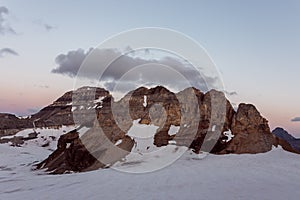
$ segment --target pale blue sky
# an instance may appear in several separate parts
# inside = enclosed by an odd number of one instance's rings
[[[29,108],[39,108],[48,104],[65,92],[73,87],[73,80],[65,76],[49,73],[56,65],[54,59],[59,54],[80,48],[87,50],[91,47],[95,47],[106,38],[119,32],[138,27],[161,27],[173,29],[183,33],[193,38],[207,50],[221,72],[223,77],[225,86],[228,91],[235,91],[239,94],[230,97],[233,102],[245,102],[255,104],[265,117],[269,119],[271,126],[283,126],[291,132],[300,136],[300,122],[291,122],[292,117],[300,117],[300,96],[299,92],[300,80],[300,1],[294,0],[267,0],[185,1],[91,1],[52,0],[47,1],[29,0],[25,1],[17,0],[1,0],[0,6],[4,6],[9,10],[9,14],[4,17],[17,34],[7,33],[0,35],[0,48],[10,48],[16,51],[20,56],[5,54],[0,60],[1,85],[0,112],[26,113]],[[54,28],[48,31],[45,25],[50,26]]]

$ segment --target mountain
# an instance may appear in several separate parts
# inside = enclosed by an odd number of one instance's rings
[[[0,113],[0,137],[6,136],[13,135],[22,130],[30,128],[58,128],[64,126],[74,125],[73,115],[72,108],[77,110],[76,112],[81,114],[88,118],[90,113],[91,108],[95,108],[101,104],[96,101],[84,102],[89,106],[79,108],[77,109],[76,105],[72,105],[72,101],[73,93],[80,94],[83,101],[87,99],[98,99],[105,96],[109,94],[109,92],[101,88],[89,87],[82,87],[75,91],[70,91],[66,93],[51,104],[42,109],[38,112],[32,115],[25,117],[18,117],[12,114]]]
[[[291,135],[285,130],[283,128],[277,127],[271,132],[276,136],[277,140],[278,145],[279,144],[281,143],[281,146],[288,151],[296,153],[300,153],[300,139],[297,139]]]
[[[109,94],[105,92],[105,97],[101,99],[101,107],[94,110],[97,118],[91,118],[89,122],[83,122],[91,125],[87,131],[83,133],[80,129],[76,129],[62,136],[58,141],[57,150],[52,153],[47,159],[37,165],[39,169],[44,168],[53,173],[64,173],[69,171],[82,172],[110,166],[123,159],[127,159],[132,156],[132,152],[146,153],[151,150],[166,147],[184,147],[192,149],[195,153],[206,152],[210,152],[216,154],[226,154],[233,153],[237,154],[248,153],[263,153],[271,150],[274,142],[273,136],[269,128],[267,120],[261,116],[255,106],[248,104],[240,104],[235,112],[230,103],[225,97],[224,93],[214,90],[204,93],[195,88],[188,88],[178,93],[174,93],[161,86],[149,89],[142,87],[130,92],[118,101],[114,101],[114,98]],[[137,137],[131,135],[132,129],[136,128],[136,126],[155,127],[153,136],[149,141],[144,141]],[[144,130],[135,132],[136,135],[143,137]],[[175,132],[171,133],[174,128]]]
[[[190,148],[194,153],[209,152],[215,154],[241,154],[248,153],[253,154],[271,151],[273,145],[282,146],[285,150],[298,153],[299,141],[281,129],[275,129],[272,134],[267,121],[259,112],[254,105],[241,103],[235,111],[223,92],[212,90],[204,93],[195,88],[187,88],[182,91],[175,93],[161,86],[152,88],[141,87],[128,93],[118,101],[115,101],[113,96],[103,88],[89,87],[84,87],[66,93],[51,104],[38,112],[25,118],[20,118],[10,114],[0,114],[0,143],[10,143],[15,146],[23,145],[26,140],[33,140],[38,145],[46,147],[56,145],[56,149],[52,148],[54,152],[46,159],[37,165],[38,170],[43,168],[52,173],[59,174],[71,171],[79,172],[108,167],[113,165],[121,160],[132,160],[136,162],[137,158],[132,155],[140,155],[166,147],[176,151],[181,148]],[[55,135],[48,134],[55,131]],[[45,132],[45,128],[50,130]],[[150,128],[152,132],[148,133]]]

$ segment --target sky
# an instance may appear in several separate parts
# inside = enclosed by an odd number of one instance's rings
[[[47,1],[29,0],[25,2],[20,0],[0,0],[0,7],[0,104],[0,112],[7,112],[19,115],[26,115],[34,112],[52,102],[74,86],[74,78],[65,74],[52,72],[61,66],[58,55],[67,55],[71,52],[84,54],[111,36],[130,29],[146,27],[159,27],[172,29],[187,35],[192,38],[204,47],[216,65],[221,74],[226,90],[233,94],[227,97],[236,104],[242,102],[254,104],[265,118],[269,119],[271,129],[279,126],[284,127],[292,134],[300,137],[300,95],[298,87],[300,86],[300,1],[294,0],[250,0],[246,1],[234,0],[223,1],[219,0],[178,1],[174,0],[154,1],[133,0],[129,1],[90,1],[52,0]]]

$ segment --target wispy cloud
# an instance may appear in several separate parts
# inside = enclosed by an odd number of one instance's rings
[[[225,90],[224,93],[231,96],[237,95],[239,94],[235,91],[231,91],[231,92]]]
[[[36,20],[34,21],[33,22],[33,23],[41,27],[47,31],[50,31],[57,28],[58,27],[48,24],[50,23],[45,23],[44,21],[40,20]]]
[[[19,55],[16,51],[10,48],[3,48],[1,49],[0,50],[0,57],[2,57],[6,54],[17,56]]]
[[[300,122],[300,117],[296,117],[290,120],[293,122]]]
[[[6,19],[6,17],[9,13],[9,11],[6,7],[2,6],[0,6],[0,34],[3,35],[7,33],[8,33],[16,34],[16,32],[9,24]]]
[[[51,87],[48,85],[43,85],[35,84],[34,87],[45,89],[49,89]]]

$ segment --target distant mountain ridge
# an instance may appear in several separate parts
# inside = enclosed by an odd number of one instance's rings
[[[278,127],[276,128],[271,132],[274,134],[274,135],[290,144],[293,149],[300,153],[300,139],[295,138],[295,137],[290,134],[285,130],[282,128]]]
[[[34,114],[27,117],[18,117],[12,114],[4,113],[0,113],[0,137],[4,136],[13,135],[18,132],[24,129],[31,128],[58,128],[62,126],[74,125],[72,110],[72,106],[75,108],[76,105],[72,105],[72,96],[74,91],[69,91],[56,100],[51,104],[45,107],[38,112]],[[75,91],[81,94],[82,98],[91,99],[97,99],[102,96],[106,96],[110,93],[104,89],[93,87],[82,87]],[[87,111],[88,107],[84,107],[79,109],[82,114],[88,113]],[[94,102],[89,102],[91,106],[100,106],[99,102]]]

